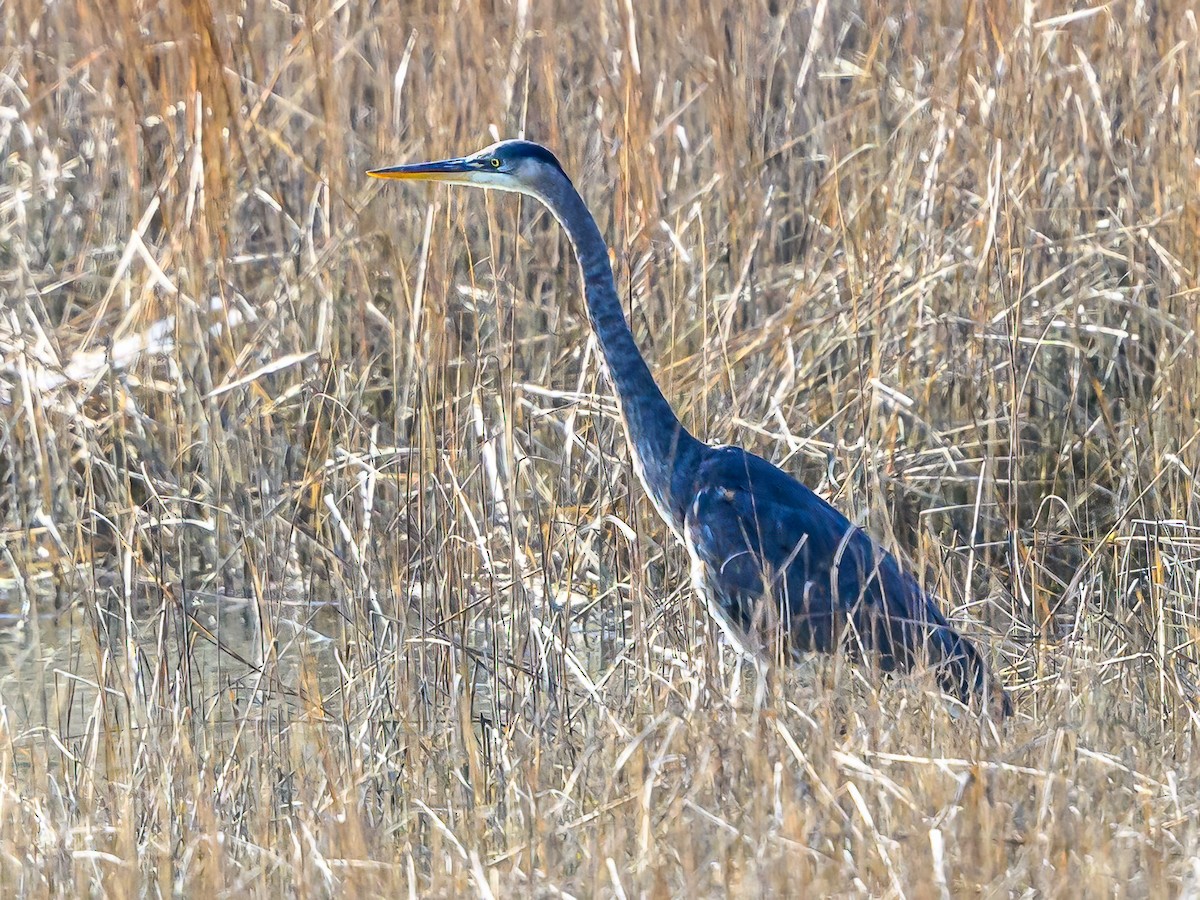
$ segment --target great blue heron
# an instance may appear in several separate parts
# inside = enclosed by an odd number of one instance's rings
[[[1009,715],[1012,702],[995,681],[976,647],[951,627],[932,599],[893,557],[822,498],[766,460],[734,446],[709,446],[687,432],[659,389],[635,343],[618,298],[607,247],[591,213],[554,155],[539,143],[509,139],[462,158],[374,169],[367,174],[379,178],[435,181],[527,194],[546,206],[569,235],[582,274],[588,313],[616,393],[636,472],[657,511],[689,553],[693,584],[714,618],[737,647],[761,663],[766,658],[790,658],[803,651],[833,651],[843,646],[856,658],[873,658],[884,671],[908,671],[923,661],[933,666],[942,688],[964,703],[981,697],[984,708]]]

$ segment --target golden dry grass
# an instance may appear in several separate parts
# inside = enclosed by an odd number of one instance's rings
[[[1200,887],[1197,659],[1200,388],[1200,37],[1192,4],[735,2],[457,3],[87,3],[0,2],[0,579],[0,881],[7,894],[562,896],[818,895],[1193,895]],[[835,659],[779,674],[764,712],[687,587],[686,563],[637,487],[584,317],[566,241],[544,213],[509,197],[379,186],[363,176],[370,166],[459,153],[521,132],[558,150],[608,234],[640,342],[689,425],[710,440],[736,440],[783,464],[907,557],[990,654],[1013,691],[1019,715],[999,732],[951,713],[920,677],[879,683]]]

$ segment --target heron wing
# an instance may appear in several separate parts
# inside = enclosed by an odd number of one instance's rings
[[[884,670],[911,668],[921,647],[945,630],[954,635],[945,618],[916,582],[884,549],[816,494],[765,460],[735,448],[716,448],[699,469],[692,502],[685,520],[685,539],[693,559],[693,579],[711,607],[756,648],[763,649],[781,638],[790,650],[831,651],[846,633],[849,648],[875,657]]]

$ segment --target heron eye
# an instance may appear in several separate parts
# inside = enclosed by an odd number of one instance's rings
[[[500,159],[494,156],[490,161],[493,168],[499,169],[501,165]]]

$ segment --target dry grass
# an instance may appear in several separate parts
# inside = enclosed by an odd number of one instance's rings
[[[1200,890],[1198,725],[1200,378],[1200,34],[1188,1],[1078,5],[730,2],[458,3],[88,3],[0,2],[0,418],[0,882],[10,894],[261,896],[338,893],[623,896],[815,893],[862,895],[1174,895]],[[764,714],[687,587],[686,562],[637,488],[584,316],[567,244],[547,215],[507,197],[395,188],[366,180],[367,167],[465,151],[520,132],[558,148],[609,235],[640,341],[689,425],[713,440],[734,439],[784,464],[904,553],[996,660],[1020,711],[1001,733],[952,715],[921,678],[878,683],[834,659],[779,676]]]

